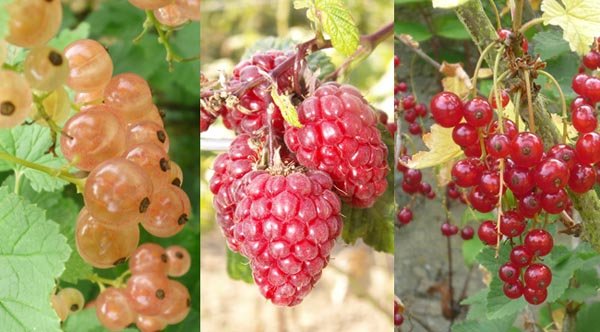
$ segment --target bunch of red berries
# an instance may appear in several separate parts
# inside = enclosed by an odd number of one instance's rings
[[[242,62],[234,69],[233,78],[228,83],[228,91],[242,91],[234,104],[228,103],[215,113],[222,116],[225,125],[239,134],[227,150],[215,159],[210,185],[217,213],[217,219],[230,249],[248,258],[255,282],[264,297],[279,305],[292,306],[301,302],[320,278],[322,269],[327,266],[332,248],[342,229],[341,212],[341,199],[354,207],[371,207],[387,188],[387,148],[377,127],[378,118],[387,122],[387,117],[378,116],[354,87],[332,83],[322,84],[309,94],[297,107],[299,126],[286,123],[280,110],[271,99],[271,88],[282,94],[293,93],[293,68],[283,70],[273,81],[261,81],[265,74],[280,71],[282,65],[294,55],[279,51],[267,51]],[[206,112],[206,128],[216,116]],[[247,82],[259,82],[246,89]]]

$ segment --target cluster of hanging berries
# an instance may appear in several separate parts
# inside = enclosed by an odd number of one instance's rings
[[[263,296],[277,305],[292,306],[299,304],[320,278],[322,269],[327,266],[333,246],[342,229],[341,202],[363,208],[371,207],[387,188],[387,149],[377,128],[378,116],[354,87],[330,82],[322,84],[305,96],[294,95],[302,100],[297,106],[298,123],[293,125],[285,121],[281,111],[271,98],[272,88],[282,95],[293,94],[293,67],[281,69],[281,65],[296,55],[276,50],[258,53],[237,65],[226,87],[226,91],[242,91],[240,95],[223,101],[220,93],[204,98],[201,105],[201,131],[208,129],[218,116],[222,117],[224,125],[238,134],[227,151],[216,158],[213,166],[214,174],[210,180],[210,189],[213,194],[218,223],[230,249],[248,258],[255,282]],[[280,71],[272,81],[262,80],[265,74]]]
[[[402,325],[404,321],[404,306],[400,300],[399,298],[395,297],[394,300],[394,324],[397,328],[398,327]]]

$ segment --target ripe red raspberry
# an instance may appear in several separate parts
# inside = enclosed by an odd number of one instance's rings
[[[307,168],[322,170],[329,174],[332,178],[338,194],[346,201],[357,207],[371,207],[377,198],[384,193],[387,187],[386,175],[388,174],[387,158],[388,150],[376,125],[376,115],[363,98],[358,90],[350,86],[328,83],[320,87],[298,107],[298,116],[303,128],[286,126],[284,139],[290,150],[295,153],[299,163]]]
[[[214,116],[209,112],[205,109],[201,107],[200,112],[200,132],[203,132],[207,130],[210,126],[216,119],[216,117]]]
[[[269,90],[271,83],[266,81],[246,91],[243,95],[239,96],[239,103],[234,107],[229,109],[223,114],[224,124],[230,129],[232,129],[239,133],[252,133],[264,128],[267,122],[267,108],[271,102]],[[272,50],[262,53],[257,53],[249,59],[242,61],[234,68],[232,77],[229,83],[229,87],[234,90],[240,87],[247,82],[255,79],[271,71],[290,56],[282,51]],[[291,88],[292,67],[277,78],[278,88],[280,92],[289,92]],[[272,116],[273,125],[276,133],[282,133],[284,128],[284,122],[278,107],[275,106],[275,111]]]
[[[252,171],[243,178],[244,183],[236,196],[238,202],[235,212],[234,236],[240,245],[240,253],[249,258],[255,282],[263,295],[277,305],[292,306],[299,304],[320,278],[322,269],[328,264],[330,253],[337,237],[341,233],[342,225],[340,214],[341,204],[338,196],[331,190],[333,183],[330,177],[325,172],[311,170],[305,173],[293,172],[286,175],[273,175],[266,171]]]
[[[213,199],[213,204],[216,210],[216,219],[227,241],[229,248],[234,251],[239,251],[239,243],[233,238],[233,218],[236,205],[236,201],[234,195],[238,188],[244,175],[251,171],[255,162],[259,159],[258,147],[254,142],[249,134],[243,134],[238,136],[230,145],[228,152],[219,155],[215,160],[213,166],[214,174],[210,180],[210,190],[215,195]]]

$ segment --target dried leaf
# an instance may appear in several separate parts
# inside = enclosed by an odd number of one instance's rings
[[[415,169],[421,169],[444,164],[463,155],[463,151],[452,139],[452,128],[444,128],[434,123],[431,128],[431,132],[423,135],[423,141],[429,150],[430,151],[420,151],[413,155],[411,160],[406,165],[407,167]]]

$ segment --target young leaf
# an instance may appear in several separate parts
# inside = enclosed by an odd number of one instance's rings
[[[469,1],[470,0],[432,0],[434,9],[435,8],[454,8],[459,6]]]
[[[227,248],[227,272],[231,279],[243,281],[247,283],[253,283],[252,271],[251,271],[248,260],[244,257],[238,253],[236,253]]]
[[[88,22],[83,22],[74,29],[65,29],[60,32],[59,35],[48,42],[48,46],[54,47],[59,50],[63,50],[67,46],[73,42],[78,40],[85,39],[89,36],[90,30],[90,26]]]
[[[589,51],[596,37],[600,35],[600,2],[596,1],[580,0],[562,0],[562,2],[557,0],[543,0],[541,7],[543,13],[544,25],[550,24],[560,26],[563,30],[563,37],[569,44],[571,50],[583,55]]]
[[[26,126],[19,126],[12,129],[4,129],[0,130],[0,151],[40,165],[52,168],[59,168],[66,164],[66,160],[62,156],[55,157],[50,153],[46,153],[51,144],[50,129],[36,124]],[[67,183],[59,178],[39,171],[6,161],[0,160],[0,171],[10,170],[11,169],[30,180],[32,188],[36,191],[54,191],[62,188]],[[57,147],[57,153],[61,152]]]
[[[407,163],[407,167],[415,169],[422,169],[443,164],[461,156],[463,153],[462,149],[452,140],[452,129],[442,127],[436,124],[431,126],[431,132],[423,135],[423,141],[429,150],[430,151],[420,151],[413,155],[412,159]]]
[[[286,95],[280,95],[277,88],[275,84],[271,90],[271,96],[274,102],[278,107],[284,120],[290,125],[297,128],[301,128],[304,126],[300,123],[296,109],[292,103],[291,104],[290,96]]]
[[[60,234],[58,225],[46,218],[44,211],[15,194],[8,191],[7,187],[0,187],[0,233],[4,234],[4,238],[0,243],[0,320],[4,331],[60,331],[59,319],[50,304],[49,298],[54,287],[54,279],[59,277],[64,269],[64,264],[71,253],[65,237]]]
[[[350,12],[342,0],[315,0],[316,11],[324,30],[330,37],[334,48],[338,51],[347,56],[353,54],[358,48],[360,38],[358,29]]]

